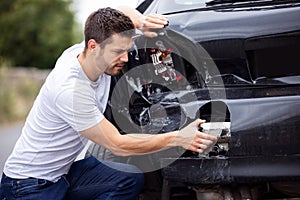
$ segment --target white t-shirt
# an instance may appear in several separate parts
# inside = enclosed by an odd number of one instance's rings
[[[83,50],[85,44],[81,43],[73,46],[66,50],[58,60],[55,67],[47,78],[27,118],[20,137],[18,140],[12,153],[6,162],[4,169],[4,173],[11,178],[26,178],[31,177],[49,180],[55,182],[63,175],[68,173],[69,168],[84,147],[88,140],[78,132],[87,129],[97,124],[104,118],[103,113],[107,103],[110,86],[110,76],[104,74],[95,82],[90,81],[83,71],[78,61],[77,57]]]

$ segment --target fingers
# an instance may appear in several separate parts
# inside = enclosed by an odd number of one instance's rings
[[[196,126],[200,127],[200,125],[206,122],[206,120],[200,119],[196,119],[194,122]]]
[[[200,145],[204,145],[209,146],[214,142],[214,140],[210,140],[204,139],[200,138],[202,139],[195,139],[195,143]]]
[[[198,153],[200,149],[201,152],[202,151],[206,149],[210,146],[209,144],[213,144],[208,142],[206,143],[208,144],[201,143],[194,143],[191,145],[189,146],[192,148],[194,148]]]
[[[157,14],[150,14],[142,18],[141,22],[139,23],[140,25],[138,28],[143,32],[146,37],[148,37],[152,38],[157,36],[157,33],[156,33],[150,30],[153,29],[159,29],[163,28],[168,24],[168,20],[165,16]]]
[[[165,16],[157,14],[151,14],[147,15],[144,19],[143,24],[143,28],[149,28],[147,29],[156,28],[162,28],[166,25],[168,24],[168,20]]]
[[[184,148],[200,153],[201,153],[210,146],[216,141],[217,141],[217,137],[212,135],[207,134],[199,131],[199,126],[203,123],[205,123],[205,120],[197,119],[181,130],[179,132],[179,136],[178,134],[179,140]]]
[[[203,138],[202,139],[208,140],[215,141],[217,140],[217,137],[213,135],[211,135],[201,132],[199,132],[200,133],[196,136]],[[202,135],[199,135],[200,134]]]
[[[148,31],[143,31],[143,34],[147,37],[152,38],[157,37],[158,34],[154,32]]]
[[[213,136],[200,132],[197,132],[195,136],[192,143],[189,147],[188,149],[199,153],[203,153],[203,151],[213,144],[216,140],[217,142],[217,137]]]

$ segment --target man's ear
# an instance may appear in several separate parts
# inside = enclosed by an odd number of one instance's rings
[[[94,52],[94,50],[95,50],[97,46],[97,42],[93,39],[90,39],[88,42],[88,50],[92,52]]]

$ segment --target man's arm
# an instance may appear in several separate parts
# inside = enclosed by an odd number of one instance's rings
[[[81,134],[88,138],[94,142],[112,151],[116,155],[122,156],[135,155],[141,155],[155,152],[167,149],[171,147],[179,146],[189,150],[201,153],[215,140],[218,138],[208,135],[198,131],[199,125],[205,121],[201,120],[197,120],[193,122],[186,127],[179,131],[175,131],[162,134],[131,134],[121,135],[113,124],[111,124],[108,120],[104,118],[103,120],[93,127],[81,132]]]
[[[81,132],[81,134],[98,144],[112,151],[116,155],[126,156],[129,155],[140,155],[160,151],[172,147],[178,146],[197,152],[201,153],[217,138],[200,132],[198,130],[200,124],[204,122],[203,120],[197,120],[190,124],[186,127],[179,131],[175,131],[162,134],[131,134],[121,135],[115,126],[106,119],[104,118],[95,126]],[[136,28],[139,28],[145,31],[151,28],[163,28],[168,22],[164,16],[153,14],[155,15],[149,15],[145,17],[134,9],[127,7],[119,7],[119,10],[131,18],[134,23]],[[155,36],[153,32],[153,34],[147,36]]]
[[[135,28],[139,29],[143,32],[145,36],[150,37],[155,37],[158,35],[154,32],[149,31],[152,29],[157,29],[162,28],[166,25],[168,24],[168,20],[165,16],[158,14],[150,14],[146,16],[142,15],[140,12],[133,8],[125,6],[121,6],[116,8],[117,9],[122,12],[126,15],[133,21]]]

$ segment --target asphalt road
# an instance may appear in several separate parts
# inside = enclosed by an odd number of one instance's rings
[[[7,158],[11,152],[14,146],[14,145],[18,138],[21,133],[21,128],[22,130],[23,123],[19,123],[11,125],[0,126],[0,173],[1,171],[0,177],[2,177],[2,173],[5,162]]]

